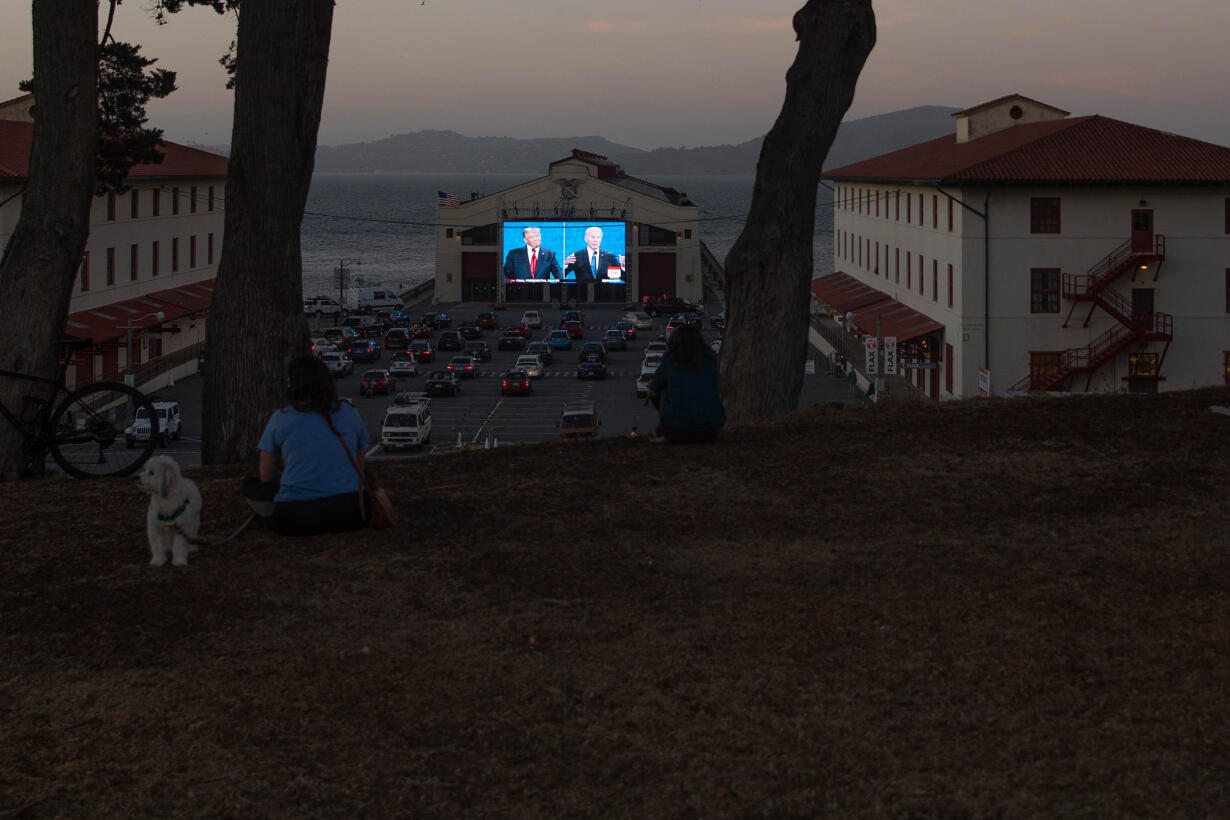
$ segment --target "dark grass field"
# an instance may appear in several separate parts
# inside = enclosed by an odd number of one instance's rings
[[[1230,419],[1206,411],[1230,392],[1212,390],[1150,398],[1124,396],[900,405],[855,411],[813,410],[730,430],[717,446],[679,449],[635,439],[512,448],[381,465],[404,522],[396,529],[293,541],[257,531],[224,548],[193,554],[189,568],[150,568],[144,538],[145,497],[133,481],[0,484],[0,817],[922,817],[1225,816],[1230,813]],[[205,534],[217,538],[247,513],[237,491],[241,466],[194,471],[206,499]]]

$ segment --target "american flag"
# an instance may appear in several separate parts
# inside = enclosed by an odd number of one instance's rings
[[[442,191],[438,191],[438,207],[459,207],[460,203],[460,199],[456,194],[452,194]]]

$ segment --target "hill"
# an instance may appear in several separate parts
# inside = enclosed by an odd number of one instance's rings
[[[921,817],[1220,816],[1230,802],[1230,462],[1225,457],[1230,421],[1205,409],[1230,402],[1230,388],[1164,395],[905,403],[853,411],[816,408],[728,431],[716,446],[679,449],[632,439],[508,448],[381,465],[406,524],[394,529],[290,541],[257,530],[178,569],[148,567],[142,494],[134,483],[45,481],[0,486],[0,610],[5,674],[0,679],[0,814],[17,816],[796,817]],[[205,533],[220,534],[247,511],[236,490],[243,465],[194,471],[205,497]]]
[[[316,172],[436,172],[543,173],[550,162],[566,157],[574,147],[612,158],[631,174],[644,176],[674,174],[749,175],[754,173],[762,137],[736,145],[666,148],[648,151],[608,141],[600,136],[587,136],[523,139],[500,137],[470,137],[451,131],[430,130],[391,136],[379,141],[317,147]],[[911,145],[953,130],[951,114],[959,109],[925,106],[842,123],[825,166],[834,167]]]

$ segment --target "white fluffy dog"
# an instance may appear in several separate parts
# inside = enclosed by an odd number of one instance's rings
[[[172,565],[187,566],[187,555],[198,548],[186,539],[196,539],[200,527],[201,507],[201,496],[197,483],[184,477],[179,464],[168,455],[157,455],[148,459],[138,474],[141,485],[151,496],[147,517],[147,532],[152,557],[150,563],[155,566],[165,565],[167,552],[172,552]]]

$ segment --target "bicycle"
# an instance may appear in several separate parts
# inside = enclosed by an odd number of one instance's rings
[[[92,340],[69,339],[52,342],[65,349],[55,379],[0,369],[0,376],[30,382],[30,389],[22,397],[22,408],[17,412],[0,402],[0,413],[23,437],[22,452],[28,466],[45,461],[48,452],[66,474],[79,478],[128,476],[136,472],[152,454],[158,439],[158,416],[151,399],[133,387],[119,382],[96,382],[71,391],[63,383],[72,350],[92,345]],[[141,448],[129,448],[134,436],[133,426],[140,418],[148,424],[149,434]]]

